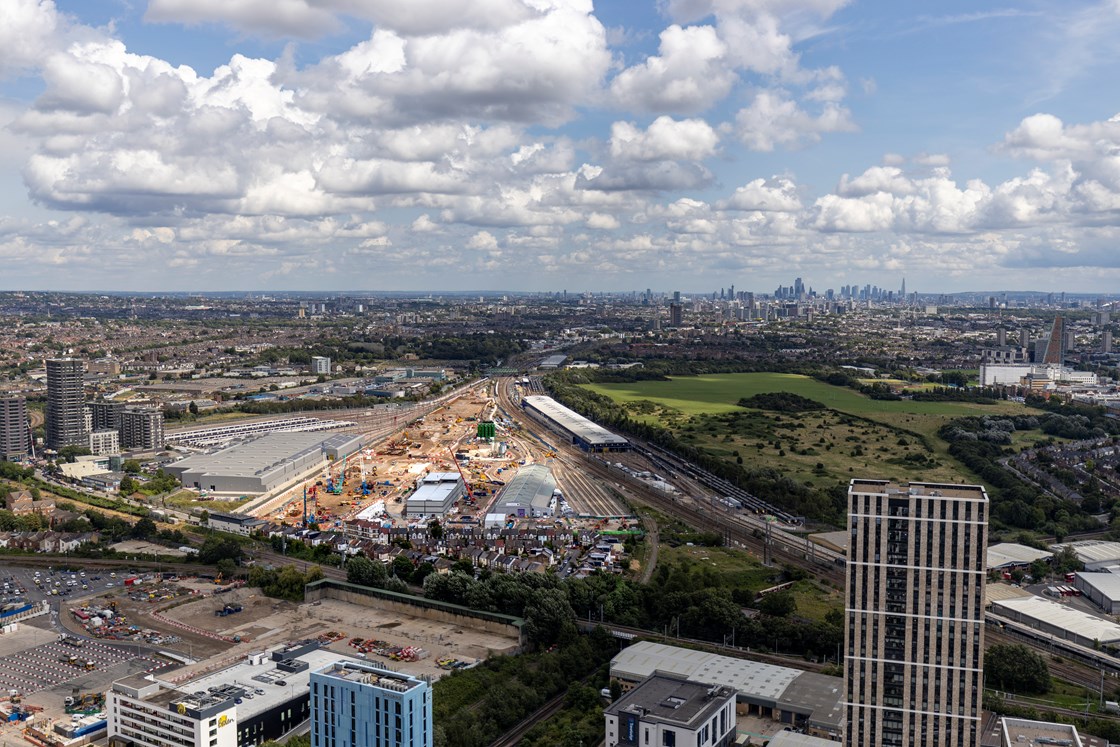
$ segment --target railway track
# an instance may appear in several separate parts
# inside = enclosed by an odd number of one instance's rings
[[[1027,644],[1044,656],[1052,676],[1067,682],[1084,687],[1094,692],[1099,692],[1102,680],[1101,672],[1086,665],[1070,661],[1053,650],[1048,650],[1040,646],[1030,637],[1013,631],[1009,632],[988,626],[985,631],[986,648],[996,645],[1011,644]],[[1115,682],[1115,676],[1109,676],[1104,681]]]
[[[491,743],[489,747],[516,747],[524,736],[537,724],[554,716],[562,707],[568,692],[563,691],[551,699],[495,741]]]

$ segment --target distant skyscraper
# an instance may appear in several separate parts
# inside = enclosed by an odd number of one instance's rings
[[[1102,333],[1102,352],[1111,354],[1113,345],[1112,333],[1112,329],[1105,329]]]
[[[683,306],[678,303],[672,303],[670,306],[670,327],[679,327],[683,325]]]
[[[83,381],[85,365],[81,359],[62,358],[46,360],[47,378],[46,440],[48,447],[56,450],[68,445],[88,447]]]
[[[906,292],[906,281],[904,276],[902,282],[900,293],[901,298],[905,300]]]
[[[680,291],[674,291],[673,293],[672,302],[676,304],[680,304],[681,296]]]
[[[311,747],[433,747],[431,688],[426,681],[407,675],[383,669],[366,662],[338,662],[311,673]]]
[[[979,747],[983,680],[984,595],[988,499],[981,486],[918,483],[896,484],[884,480],[856,480],[849,487],[850,536],[847,569],[847,607],[845,685],[847,747],[898,747],[916,745],[939,747]]]
[[[30,448],[27,407],[25,398],[20,395],[0,395],[0,459],[11,461],[22,459],[28,455]]]
[[[1051,364],[1062,365],[1064,362],[1064,351],[1066,343],[1065,326],[1063,317],[1059,316],[1055,318],[1049,337],[1045,343],[1045,347],[1042,353],[1041,359],[1036,362],[1046,364]]]

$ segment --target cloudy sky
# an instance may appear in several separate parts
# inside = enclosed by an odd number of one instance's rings
[[[1,0],[0,25],[0,288],[138,290],[659,289],[708,290],[728,285],[764,292],[799,275],[818,290],[855,282],[928,291],[1021,289],[1113,292],[1120,277],[1120,1],[1013,2],[857,0],[352,0]]]

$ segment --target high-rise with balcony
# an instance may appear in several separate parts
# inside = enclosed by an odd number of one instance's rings
[[[89,432],[86,425],[84,386],[83,380],[85,369],[84,360],[64,358],[46,360],[47,380],[46,434],[46,446],[56,450],[66,446],[88,447]]]
[[[983,662],[984,589],[988,499],[981,486],[921,483],[897,484],[889,481],[855,479],[849,486],[849,547],[847,573],[845,697],[846,703],[846,745],[853,747],[932,745],[939,747],[972,747],[980,745]]]
[[[28,420],[28,414],[25,397],[18,395],[0,394],[0,459],[11,461],[22,459],[28,455],[30,447]]]
[[[427,681],[385,669],[368,662],[341,661],[311,672],[311,747],[432,747],[433,741],[431,689]]]

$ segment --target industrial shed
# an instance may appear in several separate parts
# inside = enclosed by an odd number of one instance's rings
[[[454,503],[465,495],[465,487],[461,475],[456,472],[432,472],[419,481],[416,491],[406,499],[406,516],[443,516],[450,510]]]
[[[993,601],[990,608],[996,614],[1035,629],[1089,648],[1101,645],[1120,642],[1120,626],[1109,620],[1070,608],[1058,603],[1033,596],[1024,598]]]
[[[521,517],[547,517],[553,515],[552,502],[557,488],[557,484],[548,466],[536,464],[521,467],[513,478],[500,493],[491,511],[506,516],[511,515]]]
[[[1026,567],[1035,561],[1041,559],[1048,560],[1053,557],[1053,553],[1017,543],[1000,543],[987,547],[987,570],[1001,570]]]
[[[1075,576],[1074,585],[1086,597],[1101,608],[1106,614],[1120,614],[1120,575],[1107,572],[1077,572]]]
[[[625,451],[631,448],[628,440],[609,431],[547,396],[534,395],[524,397],[522,404],[526,410],[547,424],[553,430],[569,439],[569,442],[587,451]]]
[[[1067,547],[1071,548],[1078,558],[1085,566],[1086,571],[1097,571],[1113,566],[1120,566],[1120,542],[1087,540],[1053,545],[1049,548],[1056,553]]]
[[[325,436],[321,433],[285,433],[271,434],[208,454],[193,455],[168,465],[165,469],[187,486],[220,494],[256,495],[268,492],[289,482],[330,459],[341,459],[358,450],[362,444],[360,436],[345,434]]]

